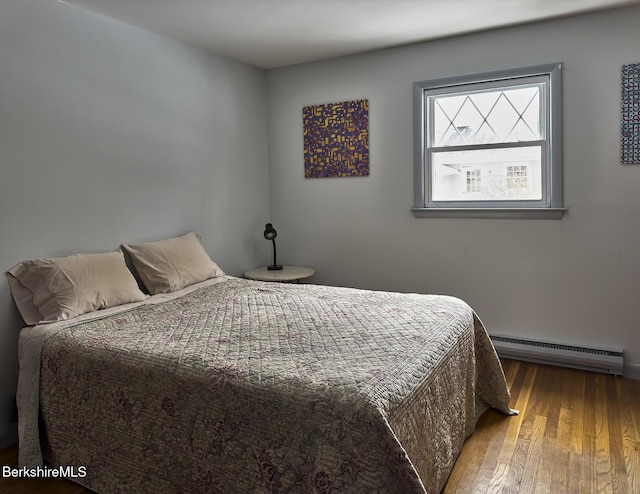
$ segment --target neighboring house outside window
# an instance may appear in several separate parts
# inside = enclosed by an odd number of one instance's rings
[[[528,165],[507,165],[506,168],[507,189],[514,191],[524,191],[525,193],[529,190],[528,171]]]
[[[562,195],[561,108],[561,64],[555,64],[476,75],[414,83],[415,147],[414,215],[419,216],[477,214],[491,216],[500,215],[514,217],[561,217],[563,209]]]
[[[477,193],[481,192],[481,170],[476,168],[475,169],[467,170],[466,173],[466,193]]]

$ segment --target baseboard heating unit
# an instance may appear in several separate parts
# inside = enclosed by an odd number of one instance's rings
[[[623,351],[580,346],[576,346],[495,335],[490,335],[491,339],[498,354],[501,357],[538,363],[561,366],[612,374],[623,375]]]

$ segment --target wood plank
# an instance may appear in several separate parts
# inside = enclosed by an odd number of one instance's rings
[[[526,414],[530,396],[533,389],[538,366],[534,365],[524,365],[520,367],[523,374],[525,376],[518,394],[518,398],[513,407],[519,411],[519,415],[511,418],[507,432],[507,437],[506,437],[497,459],[497,463],[504,463],[509,464],[513,455],[524,418]]]
[[[474,486],[481,485],[490,485],[492,489],[497,490],[499,485],[501,485],[500,490],[508,472],[506,468],[496,473],[495,457],[501,452],[506,437],[508,437],[508,431],[509,427],[513,427],[514,417],[510,416],[506,416],[494,410],[491,410],[483,415],[492,418],[482,426],[489,428],[490,435],[486,438],[482,439],[486,446],[483,452],[482,463],[471,479]],[[523,373],[521,378],[518,375],[521,368],[520,362],[516,361],[511,361],[509,365],[503,367],[507,384],[510,389],[514,389],[514,384],[516,379],[525,379],[527,373]],[[522,386],[516,387],[516,393],[512,393],[511,405],[518,403]],[[476,492],[480,494],[484,494],[481,490]]]
[[[475,486],[490,483],[495,467],[495,456],[503,446],[504,440],[510,437],[509,428],[519,427],[519,421],[514,425],[514,417],[506,416],[494,410],[488,410],[480,419],[476,428],[476,432],[466,441],[457,463],[462,466],[453,470],[444,489],[442,494],[465,492],[474,492]],[[521,367],[521,363],[517,361],[510,361],[506,364],[503,360],[503,367],[507,381],[512,383],[525,379],[525,372],[519,372],[522,368],[526,368],[526,364]],[[511,406],[514,406],[514,401],[519,394],[523,386],[517,386],[512,396]],[[517,401],[515,405],[524,404],[524,401]],[[489,458],[488,463],[483,462],[485,458]],[[484,434],[485,429],[489,434]],[[535,370],[531,371],[535,376]],[[484,481],[478,481],[480,477]],[[529,399],[523,396],[524,400]],[[527,397],[530,389],[526,393]]]
[[[640,414],[640,381],[633,381],[622,379],[616,379],[616,393],[620,411],[620,425],[622,436],[622,452],[624,459],[628,490],[632,493],[636,493],[640,492],[640,429],[638,429]]]
[[[505,378],[508,386],[510,390],[513,390],[514,384],[516,378],[519,373],[521,363],[518,361],[510,360],[507,364],[506,360],[503,360],[503,370],[505,374]],[[513,392],[512,395],[513,398]]]
[[[525,460],[524,467],[524,474],[522,480],[521,489],[518,491],[522,494],[529,494],[535,492],[536,483],[536,479],[543,449],[547,418],[540,415],[536,415],[531,434],[531,439]],[[547,490],[550,485],[546,484]]]
[[[495,418],[487,427],[490,434],[485,440],[486,446],[481,464],[473,478],[474,485],[490,485],[495,474],[495,458],[500,452],[506,436],[506,432],[513,419],[513,416],[506,416],[496,411],[491,411],[491,413],[484,414]]]
[[[551,463],[548,467],[551,469],[549,484],[554,486],[554,492],[560,494],[569,492],[570,480],[569,476],[570,466],[570,445],[572,414],[572,410],[567,408],[561,408],[559,417],[556,441],[551,440],[547,454],[550,459]]]
[[[490,413],[483,414],[482,418],[478,423],[476,432],[466,439],[465,445],[457,461],[461,463],[463,467],[451,473],[445,488],[444,492],[448,493],[467,492],[471,492],[476,484],[475,481],[487,448],[492,439],[496,439],[500,440],[501,435],[492,433],[493,424],[502,418],[497,415],[507,418],[503,415],[495,411],[489,411]]]
[[[558,432],[560,419],[561,405],[567,400],[563,400],[563,379],[566,369],[556,369],[552,367],[544,367],[544,382],[539,384],[547,390],[543,397],[540,401],[544,403],[545,407],[536,407],[536,414],[545,417],[546,421],[542,446],[542,452],[535,479],[534,490],[537,494],[549,494],[552,483],[552,477],[555,465],[559,458],[562,459],[562,452],[557,451],[558,441]],[[558,488],[554,484],[554,492],[558,492]]]
[[[606,399],[606,381],[605,376],[598,375],[595,379],[595,425],[596,429],[595,444],[596,493],[608,493],[613,492],[612,485],[612,476],[610,454],[610,446],[608,420],[609,420],[608,409],[608,405]]]
[[[508,464],[498,463],[495,468],[487,490],[486,489],[487,494],[499,494],[503,492],[503,490],[507,476],[508,476],[510,466]],[[482,488],[479,486],[476,492],[480,494],[482,493]]]
[[[620,414],[620,405],[617,398],[617,393],[616,386],[617,378],[613,376],[607,376],[606,381],[606,398],[608,413],[608,421],[609,446],[611,469],[611,480],[613,492],[620,494],[628,494],[628,486],[623,443],[623,433],[622,420]]]
[[[584,411],[585,389],[585,372],[575,371],[566,379],[570,387],[565,391],[571,395],[571,399],[569,407],[572,413],[572,417],[570,437],[570,452],[575,454],[582,455],[583,449],[584,425]]]
[[[571,452],[569,454],[569,470],[568,474],[569,478],[569,483],[571,487],[571,492],[580,493],[586,493],[590,491],[585,486],[583,471],[584,460],[582,455]]]
[[[598,374],[585,374],[584,400],[582,405],[583,413],[582,446],[581,459],[582,457],[581,469],[582,491],[591,493],[596,492],[595,444],[596,432],[595,403],[596,403],[595,382],[595,377]]]
[[[520,412],[512,426],[518,426],[519,432],[508,438],[503,445],[498,460],[510,464],[510,468],[505,483],[503,492],[516,494],[520,492],[521,486],[525,471],[525,464],[533,432],[536,413],[539,404],[536,400],[542,395],[542,389],[536,385],[539,370],[542,366],[528,364],[523,367],[527,372],[520,395],[519,401],[523,406],[517,405]]]
[[[558,369],[551,366],[547,366],[547,374],[549,378],[549,389],[547,402],[548,406],[547,413],[544,415],[547,419],[545,433],[545,437],[555,439],[557,438],[560,412],[563,402],[566,402],[563,391],[564,391],[563,382],[570,373],[568,369],[562,368]]]

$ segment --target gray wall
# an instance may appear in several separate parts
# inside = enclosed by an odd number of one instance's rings
[[[115,249],[123,242],[155,240],[192,230],[199,232],[210,255],[229,274],[237,275],[269,257],[261,232],[269,212],[266,118],[265,71],[205,52],[198,49],[52,0],[13,0],[0,2],[0,267],[3,272],[22,259],[67,255],[76,252],[100,252]],[[22,323],[11,298],[6,280],[0,282],[0,445],[11,441],[16,429],[9,424],[8,402],[15,393],[17,374],[17,336]]]
[[[478,313],[490,332],[570,343],[622,347],[626,353],[626,374],[639,376],[640,364],[640,227],[640,166],[620,165],[620,70],[622,64],[640,62],[639,6],[435,41],[343,58],[268,71],[269,139],[272,219],[279,232],[279,252],[282,263],[309,265],[316,267],[315,282],[377,289],[450,294],[466,300]],[[457,219],[415,219],[410,212],[413,188],[412,85],[414,81],[547,63],[564,62],[564,160],[565,204],[570,209],[562,220]],[[304,179],[303,170],[302,106],[368,97],[370,108],[370,176],[359,178]]]

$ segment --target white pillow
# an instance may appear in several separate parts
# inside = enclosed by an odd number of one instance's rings
[[[150,243],[132,244],[126,244],[122,246],[129,255],[133,265],[150,294],[167,293],[175,291],[198,282],[225,275],[221,268],[212,260],[204,249],[196,233],[191,232],[182,236]]]
[[[30,325],[69,319],[88,312],[132,302],[142,301],[147,297],[139,288],[135,279],[127,267],[122,250],[98,254],[77,254],[60,258],[30,260],[19,263],[7,272],[11,291],[17,306],[26,323]]]

